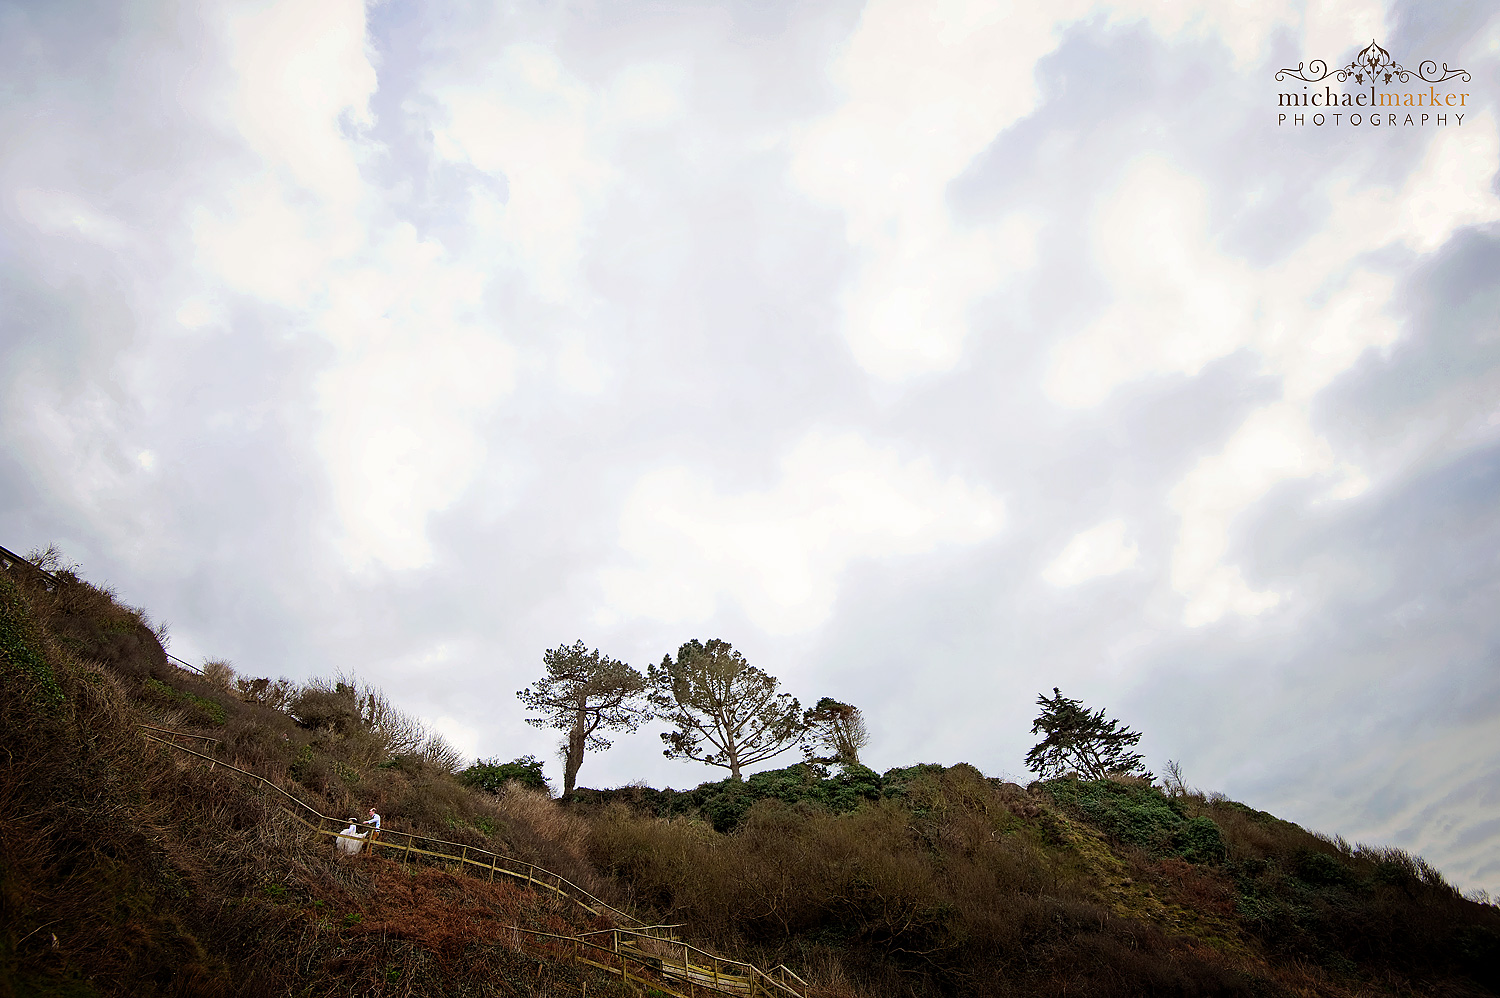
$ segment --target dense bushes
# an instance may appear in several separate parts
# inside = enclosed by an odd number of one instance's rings
[[[882,797],[886,782],[880,775],[862,766],[850,766],[834,776],[824,765],[801,763],[789,767],[753,774],[741,782],[730,778],[701,785],[691,791],[657,790],[647,787],[627,787],[614,790],[576,790],[570,799],[585,811],[594,811],[611,803],[622,803],[639,812],[662,817],[698,817],[708,822],[716,831],[729,832],[739,827],[752,807],[761,800],[775,800],[843,813]]]
[[[550,799],[536,758],[480,761],[460,775],[402,733],[400,712],[349,678],[307,684],[235,677],[227,664],[207,679],[170,667],[145,617],[77,579],[49,589],[0,579],[0,841],[31,846],[0,851],[0,998],[20,994],[455,994],[504,990],[524,960],[498,943],[510,921],[567,932],[585,924],[523,892],[434,871],[404,872],[385,862],[344,862],[222,771],[183,765],[138,738],[137,720],[195,729],[220,740],[203,751],[286,785],[326,815],[355,815],[376,804],[388,825],[530,860],[653,922],[685,922],[687,939],[770,965],[784,961],[816,982],[815,998],[981,996],[1484,994],[1500,987],[1500,909],[1464,900],[1427,864],[1398,850],[1352,848],[1231,801],[1181,791],[1168,797],[1145,781],[1052,781],[1023,788],[987,778],[972,766],[913,765],[878,773],[803,764],[678,791],[630,787]],[[527,963],[527,982],[511,992],[571,993]]]
[[[1051,798],[1119,843],[1138,846],[1158,855],[1176,855],[1193,862],[1218,862],[1226,857],[1226,847],[1217,824],[1206,815],[1188,817],[1182,797],[1169,797],[1147,781],[1139,779],[1086,781],[1063,777],[1039,785]]]
[[[501,794],[508,783],[514,782],[531,789],[551,795],[551,788],[543,773],[543,763],[533,756],[528,755],[503,764],[498,760],[479,760],[458,774],[459,781],[467,787],[493,794]]]
[[[1416,979],[1466,975],[1492,989],[1500,983],[1500,910],[1465,900],[1428,865],[1396,849],[1353,849],[1340,842],[1329,842],[1304,832],[1307,841],[1277,855],[1233,861],[1227,870],[1234,880],[1239,912],[1247,928],[1277,952],[1348,971],[1357,965],[1382,967]]]
[[[663,819],[617,800],[593,814],[588,848],[595,864],[632,888],[636,900],[669,921],[686,921],[721,947],[748,947],[770,961],[837,968],[829,973],[858,994],[1051,994],[1065,987],[1068,994],[1252,994],[1244,974],[1174,943],[1156,928],[1123,920],[1097,902],[1089,879],[1066,875],[1034,826],[1011,810],[1012,789],[989,781],[970,766],[924,766],[887,774],[893,793],[837,813],[805,793],[792,802],[766,795],[750,805],[732,834],[714,832],[709,813]],[[770,782],[789,790],[798,767],[792,767]]]

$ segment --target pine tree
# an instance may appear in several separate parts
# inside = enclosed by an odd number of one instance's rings
[[[868,732],[861,711],[857,707],[825,697],[803,714],[803,722],[806,729],[803,739],[803,753],[809,763],[836,763],[846,767],[860,765],[859,752],[868,742]]]
[[[1086,779],[1094,780],[1123,775],[1151,778],[1141,755],[1130,751],[1143,735],[1123,726],[1119,721],[1105,718],[1104,710],[1090,711],[1081,701],[1064,697],[1055,686],[1052,698],[1040,694],[1036,703],[1043,709],[1031,728],[1033,734],[1043,733],[1045,737],[1029,751],[1026,760],[1028,768],[1044,779],[1075,773]]]
[[[650,698],[659,718],[674,724],[677,730],[662,733],[667,758],[687,758],[730,770],[732,780],[740,780],[742,768],[772,757],[796,745],[804,731],[800,703],[789,694],[777,692],[778,680],[750,664],[726,642],[715,638],[703,643],[695,639],[682,645],[675,660],[668,654],[660,665],[649,668]]]
[[[586,647],[581,640],[570,646],[561,646],[543,653],[547,675],[516,694],[527,707],[544,715],[525,719],[533,727],[551,727],[568,733],[563,747],[565,795],[572,792],[586,750],[607,750],[612,743],[600,733],[600,728],[633,731],[651,716],[644,703],[645,680],[638,670]]]

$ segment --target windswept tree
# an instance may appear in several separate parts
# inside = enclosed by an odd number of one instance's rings
[[[1027,754],[1027,767],[1044,779],[1061,776],[1073,772],[1086,779],[1094,780],[1123,775],[1151,778],[1152,774],[1145,769],[1143,757],[1131,751],[1143,735],[1123,726],[1119,721],[1106,718],[1103,710],[1091,711],[1078,700],[1063,697],[1055,686],[1052,698],[1040,694],[1036,703],[1043,709],[1034,722],[1031,731],[1045,735]]]
[[[869,735],[861,712],[857,707],[825,697],[803,714],[804,733],[801,746],[808,763],[838,764],[847,767],[860,766],[859,751],[868,743]]]
[[[586,751],[603,751],[613,743],[600,732],[607,730],[633,731],[651,717],[645,701],[646,680],[637,669],[586,647],[581,641],[544,652],[545,676],[516,694],[526,707],[542,716],[526,718],[528,724],[540,728],[553,728],[567,733],[563,748],[564,773],[564,795],[572,792]]]
[[[662,733],[667,758],[686,758],[730,770],[731,778],[739,781],[744,767],[769,759],[797,745],[805,729],[799,702],[789,694],[777,692],[778,680],[750,664],[724,640],[712,639],[705,644],[695,639],[681,646],[675,660],[669,655],[649,669],[650,699],[659,717],[675,725],[675,730]]]

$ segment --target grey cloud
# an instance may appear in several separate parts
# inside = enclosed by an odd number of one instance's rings
[[[6,7],[0,74],[12,94],[0,111],[13,141],[0,156],[0,345],[9,395],[20,376],[40,380],[119,461],[151,449],[155,470],[125,469],[102,499],[58,475],[70,465],[8,413],[0,444],[0,543],[23,548],[51,540],[173,625],[179,654],[227,656],[251,674],[362,672],[429,717],[447,716],[475,730],[484,755],[552,754],[552,737],[525,727],[512,693],[535,677],[543,648],[581,638],[643,667],[690,637],[725,636],[807,701],[826,694],[860,703],[872,721],[875,765],[964,760],[1020,778],[1036,694],[1057,685],[1142,729],[1149,762],[1182,758],[1189,780],[1331,832],[1369,830],[1421,848],[1466,886],[1494,886],[1494,782],[1471,774],[1496,748],[1470,742],[1465,760],[1429,757],[1445,728],[1484,730],[1500,708],[1495,668],[1497,450],[1483,423],[1494,400],[1497,246],[1492,229],[1468,230],[1416,265],[1396,258],[1403,337],[1384,355],[1372,350],[1316,400],[1316,427],[1346,456],[1375,470],[1371,491],[1336,503],[1314,503],[1317,484],[1285,481],[1236,521],[1228,562],[1289,593],[1289,604],[1262,617],[1185,630],[1168,573],[1179,524],[1164,494],[1280,389],[1247,351],[1220,358],[1196,374],[1141,379],[1090,410],[1060,410],[1040,390],[1055,345],[1097,316],[1111,294],[1090,259],[1088,222],[1126,160],[1162,151],[1207,180],[1214,234],[1228,252],[1257,266],[1278,260],[1324,224],[1329,183],[1348,174],[1386,183],[1415,169],[1421,146],[1400,137],[1273,133],[1271,64],[1293,51],[1283,38],[1265,64],[1238,74],[1215,42],[1161,42],[1142,27],[1075,26],[1040,67],[1042,107],[998,137],[946,194],[953,215],[977,226],[1024,208],[1045,215],[1036,268],[976,306],[960,366],[895,386],[866,379],[841,336],[838,297],[858,271],[838,213],[811,204],[788,184],[786,133],[838,104],[826,67],[860,10],[724,5],[630,14],[618,5],[489,17],[395,2],[370,8],[379,75],[364,179],[390,213],[459,254],[474,245],[472,197],[511,197],[508,178],[441,161],[432,148],[431,69],[479,72],[501,44],[532,40],[596,90],[634,61],[674,61],[689,84],[681,120],[624,136],[609,152],[618,181],[591,221],[580,274],[588,309],[550,305],[497,263],[484,299],[485,320],[522,355],[516,387],[480,421],[485,457],[467,491],[427,519],[433,564],[408,571],[345,572],[333,544],[339,525],[317,448],[318,384],[331,353],[291,312],[231,294],[207,328],[166,336],[164,322],[192,289],[191,209],[221,207],[250,157],[212,108],[215,36],[192,20],[134,28],[85,6],[60,14]],[[730,600],[706,622],[600,621],[599,569],[618,560],[620,502],[644,471],[676,462],[728,494],[764,492],[778,481],[780,457],[811,428],[850,429],[1005,498],[1007,526],[984,544],[849,565],[830,620],[807,634],[766,635]],[[14,208],[13,190],[43,183],[87,196],[134,235],[138,253],[38,233]],[[1134,568],[1068,589],[1048,587],[1039,574],[1077,531],[1123,516],[1141,552]],[[587,764],[584,781],[692,784],[714,773],[665,761],[648,733]],[[1399,14],[1405,47],[1472,35],[1474,13],[1418,14]],[[563,388],[556,367],[567,336],[609,370],[597,395]],[[92,391],[110,401],[96,416],[69,406]]]

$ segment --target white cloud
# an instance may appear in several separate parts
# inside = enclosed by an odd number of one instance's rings
[[[174,314],[176,321],[187,329],[200,329],[220,321],[223,317],[213,301],[194,297],[183,302]]]
[[[394,569],[425,565],[431,555],[424,530],[425,518],[460,496],[483,462],[486,448],[481,431],[482,419],[514,385],[515,350],[483,324],[480,311],[484,274],[449,259],[434,244],[417,241],[411,229],[399,229],[372,265],[333,275],[321,322],[324,333],[339,349],[339,361],[319,380],[319,399],[325,421],[318,439],[341,515],[344,553],[354,566],[379,561]]]
[[[559,385],[570,392],[585,396],[598,396],[610,386],[614,379],[614,372],[602,355],[597,344],[592,344],[582,336],[575,334],[563,337],[555,359],[556,373]]]
[[[1111,286],[1112,301],[1103,314],[1082,333],[1060,345],[1043,387],[1054,401],[1073,407],[1100,404],[1117,386],[1146,376],[1179,373],[1195,376],[1207,362],[1227,354],[1250,341],[1257,316],[1256,275],[1248,265],[1211,251],[1207,230],[1206,190],[1198,179],[1184,174],[1159,157],[1144,157],[1132,165],[1093,223],[1095,260]]]
[[[129,241],[128,229],[120,220],[100,210],[83,197],[67,191],[33,188],[23,188],[14,193],[13,198],[18,214],[43,234],[78,238],[106,247],[119,248]]]
[[[1331,63],[1352,52],[1351,42],[1363,46],[1369,38],[1385,37],[1385,5],[1378,0],[1273,0],[1252,4],[1204,4],[1150,0],[1119,0],[1100,5],[1112,22],[1145,21],[1156,34],[1168,39],[1215,39],[1229,49],[1238,68],[1247,69],[1265,55],[1269,41],[1278,29],[1289,29],[1300,35],[1302,49],[1309,59],[1323,58]]]
[[[1138,560],[1138,545],[1127,537],[1127,528],[1123,519],[1115,518],[1075,535],[1059,554],[1043,571],[1044,580],[1057,587],[1074,586],[1095,578],[1116,574],[1133,566]]]
[[[442,715],[432,720],[427,727],[439,735],[468,760],[478,759],[482,738],[482,734],[478,728],[450,716]]]
[[[1412,253],[1431,253],[1461,227],[1500,219],[1500,203],[1489,187],[1500,148],[1493,118],[1486,112],[1457,132],[1441,132],[1430,143],[1423,162],[1398,190],[1339,182],[1331,188],[1329,223],[1278,264],[1257,269],[1222,252],[1208,229],[1204,184],[1158,157],[1143,157],[1130,166],[1094,221],[1095,260],[1113,289],[1112,302],[1087,329],[1058,347],[1044,386],[1052,400],[1067,406],[1096,406],[1123,384],[1145,377],[1171,374],[1196,375],[1208,362],[1245,348],[1256,353],[1266,373],[1281,379],[1282,399],[1252,414],[1218,453],[1202,460],[1170,493],[1170,504],[1182,518],[1173,564],[1172,584],[1185,598],[1184,621],[1191,625],[1209,624],[1229,612],[1257,614],[1279,603],[1278,594],[1252,591],[1237,568],[1223,564],[1232,518],[1286,478],[1326,476],[1325,498],[1352,498],[1368,484],[1364,471],[1343,461],[1310,428],[1312,398],[1369,349],[1387,349],[1400,333],[1389,310],[1395,279],[1366,262],[1369,254],[1394,244]]]
[[[366,145],[357,128],[371,124],[368,102],[377,82],[365,45],[365,5],[351,0],[323,5],[277,3],[230,17],[233,120],[262,166],[239,180],[224,208],[199,207],[192,220],[200,267],[208,280],[228,290],[291,310],[294,324],[322,336],[333,349],[315,388],[322,424],[312,438],[323,460],[340,529],[337,543],[351,567],[416,568],[431,559],[425,519],[460,496],[485,458],[482,421],[514,383],[514,350],[486,320],[483,298],[491,260],[458,258],[388,216],[382,191],[359,172]],[[199,324],[213,313],[198,301],[177,312],[182,323]]]
[[[557,303],[581,293],[576,276],[590,222],[614,177],[595,127],[599,97],[568,72],[555,54],[536,45],[519,44],[505,48],[493,62],[471,77],[453,70],[428,85],[427,92],[442,111],[431,124],[436,150],[447,160],[466,163],[506,181],[507,199],[486,205],[507,263],[528,275],[534,293]],[[626,91],[638,91],[658,78],[649,77]],[[643,106],[648,99],[637,93],[634,99]]]
[[[844,211],[848,241],[862,257],[862,269],[845,296],[845,335],[856,360],[871,374],[891,380],[951,367],[960,355],[970,306],[1030,265],[1037,222],[1028,216],[1013,216],[996,225],[965,225],[951,217],[945,201],[946,187],[1004,127],[1030,113],[1038,99],[1033,64],[1056,46],[1058,26],[1084,8],[1077,2],[1006,12],[993,5],[961,2],[913,3],[878,0],[865,7],[859,26],[832,71],[847,98],[836,111],[793,136],[791,179],[810,198]]]
[[[366,45],[365,0],[325,0],[312,4],[290,0],[234,8],[225,22],[234,79],[230,116],[249,145],[285,180],[332,203],[356,199],[362,190],[356,145],[350,142],[344,128],[370,124],[368,101],[377,88],[377,76]]]
[[[845,336],[857,362],[868,372],[888,381],[951,368],[960,358],[971,306],[1031,267],[1038,218],[1017,214],[993,223],[968,223],[952,218],[945,203],[947,187],[1006,128],[1034,112],[1040,99],[1034,71],[1039,60],[1055,51],[1066,28],[1093,13],[1115,23],[1143,21],[1164,38],[1217,37],[1243,67],[1262,55],[1274,30],[1300,27],[1310,45],[1379,31],[1384,17],[1379,3],[1280,2],[1248,5],[1060,0],[1044,5],[1010,7],[972,0],[872,0],[831,72],[846,97],[838,109],[793,135],[791,179],[809,198],[844,211],[848,241],[861,256],[861,268],[844,295]]]
[[[840,576],[856,561],[926,553],[944,544],[976,544],[997,535],[1003,523],[1002,503],[985,489],[937,473],[926,460],[902,460],[895,452],[876,448],[857,435],[814,432],[798,443],[782,460],[780,481],[767,491],[725,496],[699,475],[683,467],[664,468],[644,475],[626,497],[620,519],[620,545],[634,564],[605,570],[601,576],[609,611],[622,616],[644,616],[666,621],[704,620],[724,596],[737,601],[755,623],[771,633],[791,633],[819,625],[832,612]]]
[[[664,126],[679,119],[685,110],[683,73],[679,67],[658,63],[640,63],[628,67],[620,72],[613,81],[606,96],[605,117],[622,125],[650,128]]]

